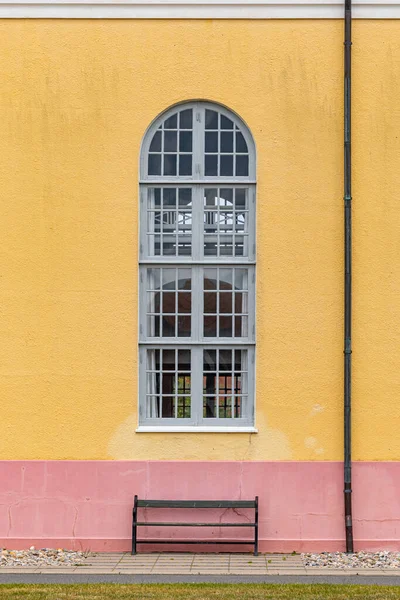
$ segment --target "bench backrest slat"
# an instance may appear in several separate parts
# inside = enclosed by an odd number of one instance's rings
[[[218,501],[190,500],[138,500],[137,505],[138,507],[157,508],[231,508],[255,508],[255,500],[246,500],[228,501],[224,500]]]

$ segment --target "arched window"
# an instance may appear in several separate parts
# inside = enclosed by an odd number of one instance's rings
[[[165,112],[150,127],[142,144],[140,184],[140,344],[139,423],[141,427],[224,428],[250,427],[254,424],[255,275],[255,146],[249,130],[238,117],[219,105],[203,102],[178,105]]]

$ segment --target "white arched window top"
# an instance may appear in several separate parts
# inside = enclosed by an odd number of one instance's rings
[[[256,171],[254,142],[249,130],[241,119],[222,106],[204,102],[197,102],[173,107],[161,115],[150,127],[146,134],[142,148],[141,173],[141,180],[175,179],[202,180],[213,180],[217,178],[225,178],[240,181],[255,180]]]
[[[207,102],[190,102],[168,109],[152,123],[143,139],[140,168],[140,325],[139,430],[160,429],[246,431],[254,429],[255,282],[255,149],[252,136],[242,120],[224,107]]]

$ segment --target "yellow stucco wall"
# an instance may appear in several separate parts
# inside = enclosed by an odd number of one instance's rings
[[[0,20],[0,382],[0,459],[166,459],[342,460],[342,246],[342,23],[338,21],[75,21]],[[137,434],[137,272],[138,152],[146,126],[166,107],[187,99],[209,99],[233,108],[248,124],[255,136],[258,158],[257,407],[258,434]],[[400,149],[400,21],[357,21],[354,26],[354,460],[400,460],[400,271],[399,163]]]

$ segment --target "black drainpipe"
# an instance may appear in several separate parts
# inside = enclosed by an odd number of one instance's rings
[[[344,498],[346,541],[346,553],[353,553],[352,499],[351,472],[351,357],[352,349],[351,345],[352,311],[352,255],[351,192],[352,177],[351,156],[351,56],[352,34],[352,0],[345,0],[345,30],[344,83],[344,193],[345,251],[344,316]]]

